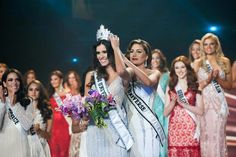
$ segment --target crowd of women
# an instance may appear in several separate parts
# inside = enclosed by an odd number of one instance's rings
[[[102,26],[97,32],[97,41],[93,48],[93,65],[86,73],[84,82],[76,71],[72,70],[65,75],[59,70],[51,71],[49,85],[46,89],[38,79],[34,70],[27,71],[24,76],[16,69],[7,67],[4,63],[0,63],[0,78],[1,82],[0,91],[0,148],[1,156],[16,157],[115,157],[219,157],[227,157],[226,130],[227,117],[229,112],[223,89],[235,88],[236,75],[231,69],[230,60],[224,56],[218,36],[208,32],[199,40],[194,40],[189,48],[189,58],[184,55],[178,56],[173,60],[168,70],[167,63],[164,53],[158,49],[152,49],[147,41],[140,39],[133,40],[129,43],[126,54],[123,54],[120,48],[120,41],[118,36],[112,34]],[[116,102],[115,109],[108,112],[109,116],[104,120],[108,127],[99,129],[89,118],[79,120],[63,115],[59,108],[68,93],[72,95],[87,96],[89,89],[93,89],[104,95],[112,94]]]

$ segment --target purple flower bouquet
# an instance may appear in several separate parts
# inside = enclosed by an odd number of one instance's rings
[[[73,96],[69,94],[65,96],[67,97],[63,100],[63,105],[60,106],[60,109],[63,114],[64,115],[72,117],[74,119],[79,120],[81,119],[88,114],[86,108],[84,106],[83,99],[84,98],[79,95],[75,95]]]
[[[91,119],[93,120],[96,126],[100,128],[104,128],[108,126],[107,125],[104,121],[104,118],[108,118],[109,115],[108,114],[109,111],[116,108],[115,105],[116,104],[114,99],[112,95],[105,96],[100,94],[98,91],[94,90],[90,90],[88,93],[90,94],[86,97],[85,96],[85,101],[84,105],[87,109]]]

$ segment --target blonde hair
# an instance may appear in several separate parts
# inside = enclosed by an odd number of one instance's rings
[[[201,38],[200,49],[201,54],[202,58],[202,62],[201,65],[205,68],[203,69],[207,69],[206,67],[206,63],[207,57],[204,51],[204,43],[206,39],[211,39],[215,42],[216,46],[216,61],[217,63],[225,73],[227,73],[230,71],[227,71],[226,65],[225,65],[223,60],[224,56],[224,54],[222,50],[221,44],[218,37],[214,34],[212,33],[208,33],[206,34]]]

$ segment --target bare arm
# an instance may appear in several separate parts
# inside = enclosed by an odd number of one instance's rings
[[[231,65],[229,59],[225,58],[225,62],[227,71],[226,77],[223,81],[218,75],[217,73],[216,76],[214,76],[217,82],[221,85],[222,88],[230,90],[232,87],[232,78]],[[214,73],[212,74],[214,75]]]
[[[85,79],[84,90],[84,95],[87,96],[88,95],[88,91],[90,90],[89,84],[90,85],[91,78],[93,74],[93,71],[89,71],[86,75]]]
[[[167,87],[165,96],[166,96],[165,104],[164,113],[163,113],[165,117],[169,116],[169,115],[173,109],[176,103],[177,99],[177,95],[175,93],[171,92],[171,96],[169,95],[168,90],[169,92],[169,87]],[[172,98],[170,102],[170,97]]]
[[[34,125],[36,133],[40,135],[41,137],[47,139],[45,140],[49,140],[51,136],[52,122],[54,121],[52,119],[48,119],[46,123],[46,130],[45,131],[41,129],[40,129],[39,125],[35,125],[35,127]]]
[[[236,62],[235,60],[232,66],[232,71],[231,69],[232,73],[232,88],[236,88]]]
[[[136,76],[138,78],[142,81],[144,85],[149,86],[156,86],[160,77],[160,72],[157,70],[152,70],[151,74],[148,76],[146,73],[136,66],[125,57],[124,56],[124,61],[127,66],[131,68],[132,68],[133,72]]]
[[[178,103],[186,109],[192,112],[192,113],[200,115],[200,116],[203,115],[203,110],[204,110],[203,106],[203,102],[202,97],[200,94],[197,94],[196,97],[196,106],[194,106],[180,102]]]

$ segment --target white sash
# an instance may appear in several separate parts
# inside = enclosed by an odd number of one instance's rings
[[[213,85],[215,89],[218,94],[221,101],[221,105],[220,114],[224,116],[228,115],[229,113],[227,102],[225,97],[224,92],[221,87],[216,80],[212,80],[211,84]],[[211,69],[213,69],[208,60],[206,60],[206,63],[207,69],[209,72],[213,70]]]
[[[194,139],[200,140],[199,139],[200,135],[200,125],[198,120],[195,114],[190,111],[186,109],[185,110],[193,120],[195,122],[196,126],[194,137]],[[175,88],[177,95],[181,102],[186,103],[184,104],[190,105],[187,99],[184,94],[184,93],[182,89],[178,84]]]
[[[53,95],[54,98],[58,106],[59,107],[63,105],[63,102],[58,94],[55,92]],[[72,134],[72,128],[71,130],[72,122],[71,118],[67,117],[69,116],[64,116],[65,119],[69,126],[68,130],[69,128],[69,134]]]
[[[124,122],[123,122],[116,109],[112,110],[111,110],[108,112],[110,121],[111,121],[112,125],[116,131],[119,137],[118,141],[116,142],[119,146],[128,150],[130,149],[134,142],[132,137],[130,133],[126,127]],[[98,73],[94,72],[94,78],[96,87],[99,93],[106,96],[109,95],[109,92],[104,79],[103,78],[99,79],[98,80],[97,74]]]
[[[151,126],[153,128],[157,135],[156,137],[158,137],[162,146],[163,146],[166,141],[166,136],[164,132],[163,128],[157,116],[149,107],[135,92],[133,87],[134,86],[130,84],[127,90],[126,94],[130,102],[135,108],[138,112]]]
[[[9,106],[10,102],[9,99],[6,100],[7,102],[6,106],[9,117],[9,118],[13,123],[19,132],[24,135],[27,135],[27,133],[23,128],[20,123],[20,122],[16,116],[15,115],[11,108]]]

